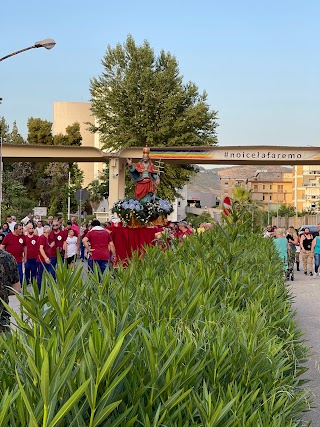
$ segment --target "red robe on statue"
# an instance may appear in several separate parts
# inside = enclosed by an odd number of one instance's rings
[[[149,193],[154,193],[155,189],[154,182],[156,177],[152,177],[153,174],[157,176],[157,171],[150,159],[146,167],[145,162],[141,161],[134,165],[133,167],[139,174],[142,179],[136,179],[136,183],[134,196],[136,200],[139,200],[146,196]],[[147,171],[149,176],[143,178],[143,174]]]

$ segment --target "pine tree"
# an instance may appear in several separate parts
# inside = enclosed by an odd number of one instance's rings
[[[4,117],[2,116],[0,119],[0,137],[1,137],[3,142],[5,142],[7,140],[9,133],[9,126]]]
[[[90,129],[99,133],[105,149],[116,150],[131,146],[187,146],[212,145],[217,143],[216,131],[217,123],[217,112],[209,110],[206,92],[200,94],[196,85],[191,82],[184,84],[179,72],[178,64],[176,58],[172,55],[163,51],[157,57],[147,41],[141,46],[137,46],[132,36],[128,36],[123,46],[119,44],[114,48],[108,47],[102,63],[104,67],[102,75],[91,80],[92,110],[98,124]],[[178,194],[175,189],[180,188],[186,183],[195,171],[191,165],[166,165],[158,195],[171,199]]]
[[[13,125],[11,132],[8,134],[7,141],[8,143],[13,144],[24,144],[25,142],[24,138],[23,138],[19,132],[16,121],[15,122],[14,120]]]

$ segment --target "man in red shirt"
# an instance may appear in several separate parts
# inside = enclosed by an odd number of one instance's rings
[[[116,260],[116,254],[115,247],[110,234],[105,228],[101,227],[99,220],[93,220],[91,229],[86,235],[83,239],[83,243],[89,254],[91,254],[88,263],[88,267],[93,271],[93,264],[96,264],[100,267],[102,275],[109,265],[111,260]]]
[[[66,226],[63,231],[65,235],[65,241],[68,236],[68,233],[70,229],[73,229],[75,232],[74,236],[75,235],[77,238],[79,235],[79,233],[77,229],[72,227],[74,226],[73,225],[72,221],[68,220],[66,224]]]
[[[39,236],[34,234],[34,227],[32,223],[30,223],[26,226],[27,230],[25,237],[26,237],[27,255],[27,260],[25,266],[25,275],[27,284],[30,284],[33,280],[33,279],[37,277],[37,266],[38,246],[38,242]]]
[[[61,230],[58,220],[54,220],[52,226],[52,230],[49,235],[49,243],[51,247],[50,259],[52,267],[56,267],[57,261],[57,253],[59,252],[61,256],[62,260],[64,260],[63,245],[66,239],[65,232],[64,230]]]
[[[17,262],[20,281],[21,285],[23,282],[23,270],[22,266],[23,262],[27,260],[27,254],[26,239],[23,233],[23,225],[17,222],[14,226],[14,231],[6,235],[1,245],[0,244],[0,249],[5,249],[9,253],[13,255]]]
[[[43,270],[46,269],[55,279],[55,272],[53,267],[52,267],[50,258],[51,252],[51,247],[49,243],[49,239],[48,238],[51,231],[51,227],[47,225],[44,226],[43,234],[39,237],[38,244],[39,251],[38,252],[38,263],[39,261],[38,270],[37,283],[40,290],[42,280]]]

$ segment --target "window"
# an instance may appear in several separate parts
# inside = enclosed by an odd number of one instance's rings
[[[272,185],[270,185],[270,190],[272,190]]]
[[[272,196],[270,194],[269,199],[270,202],[272,200]]]
[[[258,192],[258,185],[254,185],[254,191],[257,192]]]
[[[263,190],[265,190],[265,185],[262,186]]]
[[[181,201],[178,201],[178,207],[181,207]]]
[[[265,199],[265,195],[263,195],[262,198],[263,202]]]
[[[278,185],[278,192],[283,192],[283,185]]]

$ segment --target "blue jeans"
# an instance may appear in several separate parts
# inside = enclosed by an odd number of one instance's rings
[[[55,280],[56,278],[56,274],[55,270],[57,263],[57,257],[50,257],[51,266],[53,267],[52,271],[53,269],[52,273],[51,273]]]
[[[315,273],[317,273],[320,265],[320,254],[316,253],[314,253],[314,259]]]
[[[23,279],[23,271],[22,262],[17,262],[19,277],[19,279],[22,287]]]
[[[102,274],[103,274],[107,267],[108,269],[109,267],[109,261],[107,260],[93,260],[90,258],[88,262],[88,268],[93,271],[93,265],[95,264],[99,266]]]
[[[25,265],[25,276],[27,284],[30,284],[33,280],[33,279],[37,277],[37,262],[36,258],[27,258],[27,261]]]
[[[43,263],[40,262],[39,264],[37,280],[38,287],[40,290],[42,279],[42,277],[44,269],[46,269],[55,279],[55,273],[54,269],[51,264]]]
[[[80,244],[80,257],[83,261],[85,258],[85,247],[81,239]]]

